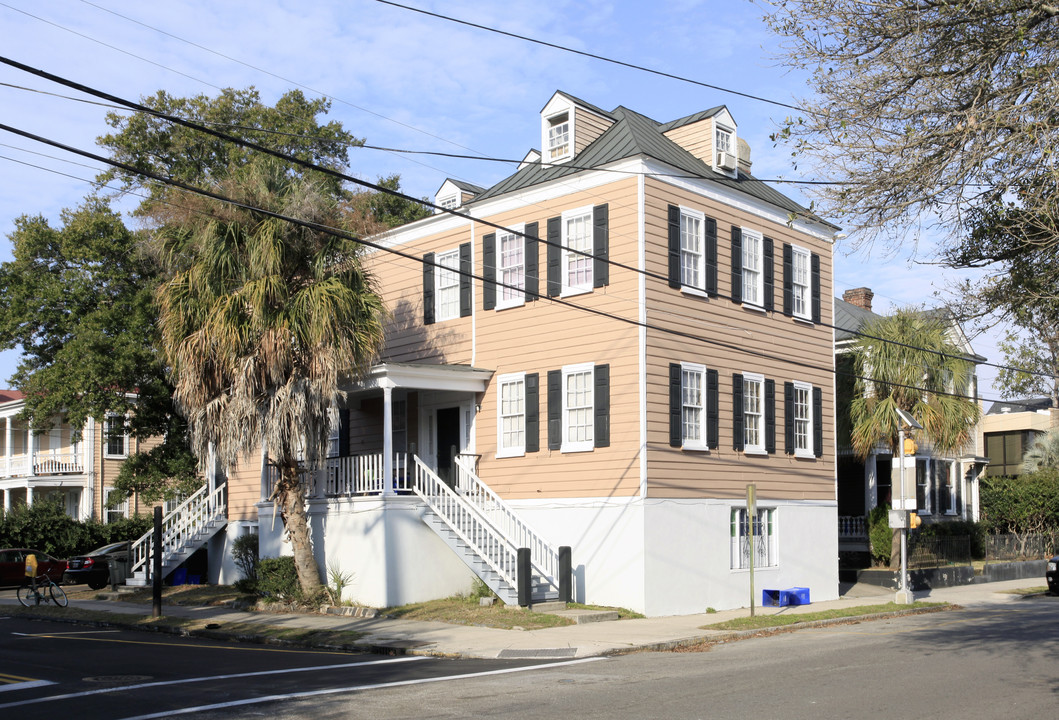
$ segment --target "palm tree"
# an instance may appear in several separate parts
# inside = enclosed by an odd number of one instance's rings
[[[861,335],[852,347],[853,390],[849,410],[849,430],[853,451],[861,460],[865,459],[882,443],[898,454],[899,432],[898,408],[908,412],[924,427],[913,435],[914,439],[940,453],[953,453],[969,442],[980,417],[980,407],[967,393],[973,382],[974,364],[957,344],[950,339],[948,323],[939,313],[902,309],[889,316],[874,319],[860,328]],[[894,532],[894,546],[898,544],[899,534]],[[895,551],[891,557],[891,565],[898,556]]]
[[[1022,469],[1024,473],[1032,473],[1045,468],[1059,468],[1059,431],[1053,429],[1044,435],[1037,438],[1031,447],[1024,456]]]
[[[330,431],[330,412],[340,400],[339,381],[362,374],[377,354],[383,340],[383,306],[359,260],[361,245],[346,237],[286,222],[254,210],[258,207],[326,227],[342,228],[345,219],[336,199],[312,179],[294,175],[273,161],[258,161],[237,169],[219,183],[219,193],[245,205],[237,206],[206,198],[185,198],[179,207],[170,205],[160,210],[159,256],[169,278],[158,291],[161,347],[174,381],[174,405],[187,419],[192,448],[202,463],[212,450],[223,467],[230,467],[262,445],[279,472],[273,496],[282,511],[303,593],[320,589],[320,572],[313,555],[300,471],[316,469],[325,454]]]

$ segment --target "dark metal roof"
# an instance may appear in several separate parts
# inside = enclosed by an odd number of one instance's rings
[[[690,115],[661,125],[660,132],[667,132],[685,125],[700,121],[714,116],[727,107],[723,105],[720,105],[713,108]]]
[[[612,114],[594,105],[561,90],[557,90],[552,97],[556,94],[561,95],[574,103],[574,104],[579,105],[593,112],[608,118],[614,119]],[[552,100],[549,97],[549,102]]]
[[[716,112],[716,108],[663,125],[645,116],[620,106],[610,113],[603,113],[616,121],[604,133],[568,162],[549,166],[540,162],[530,163],[478,195],[473,202],[478,202],[565,177],[586,170],[602,168],[609,164],[632,157],[646,156],[673,166],[681,174],[708,180],[753,197],[792,213],[804,215],[834,227],[814,215],[799,204],[740,169],[735,179],[716,172],[710,166],[665,136],[664,130],[707,117]]]
[[[882,316],[836,297],[834,297],[834,314],[835,336],[836,342],[853,339],[862,326],[868,322]]]
[[[1009,402],[1000,401],[994,402],[987,412],[988,415],[1046,410],[1052,407],[1052,401],[1050,397],[1042,398],[1031,398],[1008,401]]]
[[[447,181],[453,183],[456,187],[462,191],[474,194],[476,195],[484,192],[485,188],[468,182],[452,178],[447,178]]]

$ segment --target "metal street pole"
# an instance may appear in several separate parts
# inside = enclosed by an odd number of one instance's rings
[[[907,577],[907,521],[900,527],[900,576],[899,589],[896,594],[895,600],[896,604],[910,604],[914,601],[908,586]],[[899,427],[899,453],[900,509],[903,516],[907,517],[907,510],[905,480],[905,435],[903,427]]]

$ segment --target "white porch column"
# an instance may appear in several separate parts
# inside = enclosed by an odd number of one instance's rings
[[[95,448],[96,438],[96,423],[93,417],[88,417],[83,430],[81,444],[81,461],[83,471],[86,477],[86,492],[82,494],[82,519],[90,519],[94,517],[94,504],[96,493]]]
[[[3,490],[4,496],[4,504],[3,506],[5,515],[10,511],[11,505],[10,493],[10,489],[6,488]]]
[[[27,454],[28,467],[27,468],[27,474],[31,476],[35,475],[36,445],[36,433],[31,427],[28,431]]]
[[[865,490],[865,515],[878,505],[878,488],[877,457],[874,453],[869,455],[865,462],[864,468]]]
[[[33,505],[33,501],[34,491],[33,487],[27,484],[26,489],[26,503],[29,508]]]
[[[11,473],[12,426],[12,417],[8,416],[6,419],[5,442],[5,475],[10,477]]]
[[[383,383],[384,401],[383,428],[383,479],[382,494],[385,496],[393,494],[393,440],[392,417],[392,396],[393,384],[388,381]]]

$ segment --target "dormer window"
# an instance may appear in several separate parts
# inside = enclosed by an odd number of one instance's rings
[[[548,125],[546,154],[548,162],[553,162],[567,158],[571,155],[570,128],[570,112],[566,111],[547,119]]]
[[[442,198],[440,198],[437,203],[442,209],[456,209],[459,205],[459,199],[457,195],[453,195]]]
[[[736,144],[734,132],[724,127],[716,126],[715,131],[714,144],[715,168],[724,171],[736,171],[738,160],[736,152]]]

